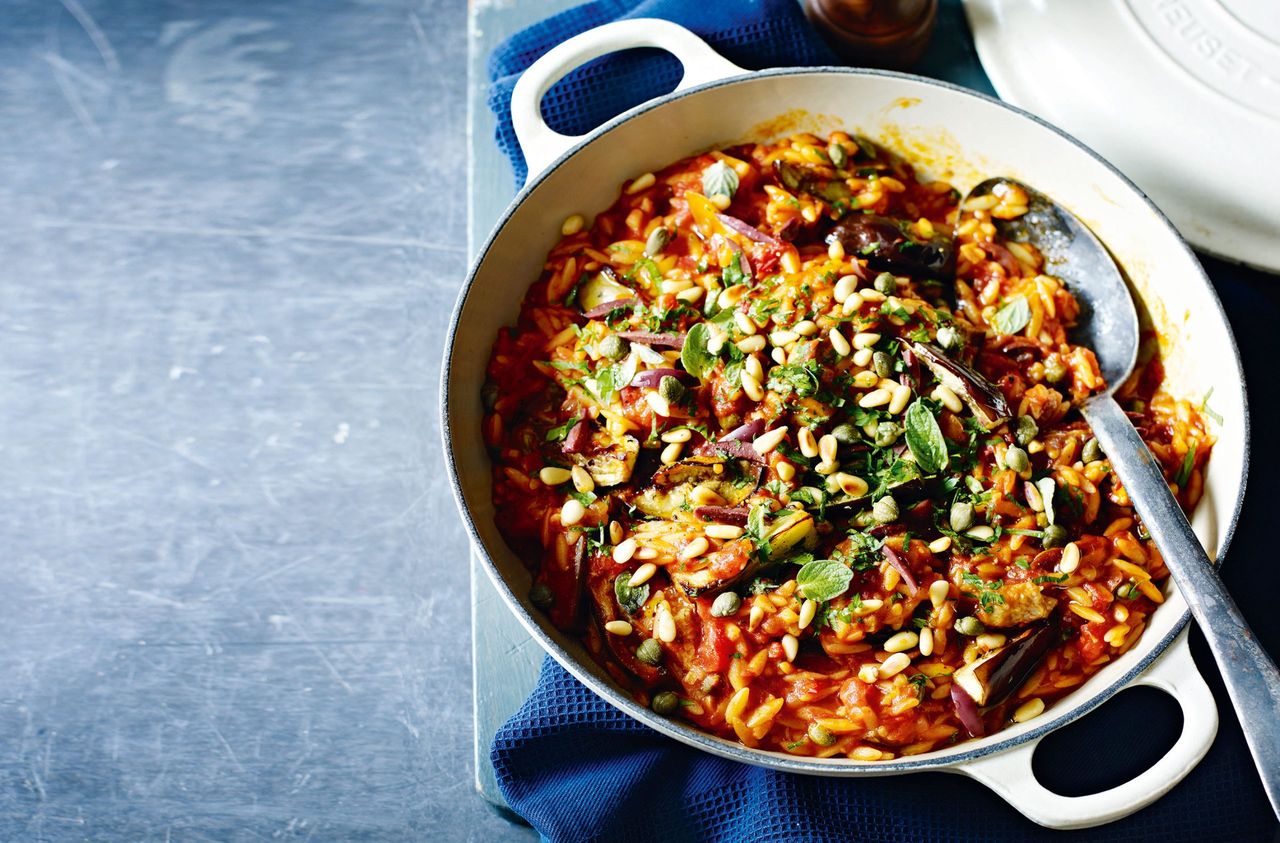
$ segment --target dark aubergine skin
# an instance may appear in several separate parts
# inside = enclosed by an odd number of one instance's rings
[[[839,240],[847,255],[865,258],[869,266],[877,270],[944,281],[953,279],[955,272],[955,247],[950,235],[939,232],[924,242],[905,231],[908,222],[871,214],[856,214],[846,218],[833,227],[825,240],[829,244]]]
[[[999,650],[961,670],[971,669],[974,677],[981,685],[985,693],[980,709],[985,712],[1000,704],[1030,676],[1053,646],[1060,640],[1060,617],[1055,613],[1043,623],[1025,630]],[[958,681],[956,687],[964,690]],[[973,697],[965,691],[966,696]]]
[[[1010,419],[1013,414],[1001,390],[971,367],[950,358],[940,349],[935,346],[911,340],[906,345],[930,371],[938,381],[948,386],[968,405],[985,429],[990,430]]]

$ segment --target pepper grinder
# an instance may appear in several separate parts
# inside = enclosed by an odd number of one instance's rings
[[[805,14],[836,53],[852,64],[889,69],[905,69],[919,59],[927,46],[935,25],[938,7],[937,0],[804,0]]]

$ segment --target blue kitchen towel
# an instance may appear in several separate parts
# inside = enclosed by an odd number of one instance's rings
[[[835,56],[807,22],[796,0],[598,0],[560,13],[513,35],[494,50],[487,65],[491,84],[488,101],[497,118],[496,138],[498,145],[513,163],[517,188],[524,183],[527,170],[511,124],[510,109],[511,94],[519,75],[550,48],[581,32],[615,20],[638,18],[663,18],[679,24],[699,35],[729,60],[749,70],[780,66],[815,66],[836,64]],[[542,101],[542,114],[552,129],[568,135],[585,134],[620,113],[673,89],[683,74],[676,58],[657,49],[645,49],[605,56],[574,71],[552,87]]]
[[[1085,841],[1229,841],[1280,843],[1277,827],[1213,660],[1193,629],[1193,654],[1214,693],[1221,719],[1219,734],[1208,755],[1190,775],[1161,800],[1123,821],[1079,832],[1049,832],[1030,823],[984,787],[961,776],[939,773],[853,780],[797,776],[733,763],[690,749],[633,721],[595,696],[548,657],[533,695],[496,735],[491,756],[500,789],[510,806],[550,841],[704,840],[743,841],[1018,841],[1071,839]],[[489,100],[498,116],[498,141],[524,183],[523,162],[511,131],[508,104],[514,80],[538,55],[576,32],[625,16],[664,17],[689,26],[743,67],[834,63],[826,48],[809,30],[794,0],[598,1],[552,18],[513,37],[496,51],[489,66],[495,83]],[[1063,795],[1080,795],[1116,786],[1152,764],[1176,738],[1182,725],[1176,704],[1155,690],[1140,688],[1121,694],[1088,717],[1045,738],[1033,764],[1040,782]],[[553,129],[578,134],[676,84],[680,69],[671,57],[648,50],[645,56],[610,57],[567,79],[544,102],[543,110]],[[1256,419],[1280,415],[1280,397],[1266,388],[1280,350],[1280,285],[1261,273],[1206,259],[1240,345]],[[1256,584],[1270,581],[1269,564],[1274,555],[1269,516],[1280,504],[1280,485],[1254,484],[1223,576],[1266,647],[1280,651],[1280,614],[1269,610],[1274,593]],[[991,93],[974,53],[958,0],[944,0],[933,45],[916,70]],[[1254,438],[1254,465],[1280,466],[1280,438]]]

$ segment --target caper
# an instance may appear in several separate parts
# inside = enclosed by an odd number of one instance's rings
[[[1041,544],[1046,549],[1064,546],[1067,542],[1068,537],[1067,530],[1063,526],[1054,524],[1046,526],[1043,530]]]
[[[953,350],[960,345],[961,339],[959,332],[953,327],[949,325],[944,325],[937,330],[936,337],[937,343],[945,350]]]
[[[892,376],[893,372],[893,358],[887,352],[879,351],[874,352],[872,360],[873,368],[877,376],[881,378],[888,378]]]
[[[1011,446],[1005,451],[1004,463],[1007,468],[1019,474],[1026,472],[1030,467],[1030,460],[1026,451],[1019,447],[1015,446]]]
[[[1096,438],[1091,438],[1084,446],[1081,453],[1081,458],[1084,463],[1090,463],[1104,458],[1104,454],[1101,447]]]
[[[666,716],[673,714],[679,708],[680,702],[680,697],[674,692],[668,691],[664,691],[655,695],[652,700],[651,705],[652,710],[659,715]]]
[[[552,605],[554,601],[554,596],[552,591],[546,584],[538,583],[533,586],[529,593],[530,602],[540,609],[545,610],[549,609]]]
[[[741,605],[741,598],[737,593],[730,591],[726,591],[717,596],[713,603],[710,611],[713,617],[729,617],[735,615],[738,611]]]
[[[1045,379],[1050,383],[1055,384],[1060,382],[1066,377],[1067,369],[1057,355],[1052,355],[1044,361],[1044,369]]]
[[[881,272],[874,280],[873,285],[875,290],[887,296],[895,294],[897,287],[897,279],[891,273],[885,272]]]
[[[829,143],[827,151],[829,159],[833,166],[839,169],[844,167],[848,161],[848,153],[842,145],[833,140]]]
[[[664,227],[657,227],[647,238],[644,251],[647,256],[654,257],[659,256],[664,250],[670,241],[672,236],[670,230]]]
[[[963,616],[956,619],[954,626],[956,631],[963,635],[971,637],[975,637],[982,634],[985,630],[984,624],[977,618],[970,616]]]
[[[974,522],[974,508],[971,502],[964,501],[957,501],[950,507],[949,522],[952,530],[956,532],[962,532],[970,528]]]
[[[638,660],[651,666],[657,666],[661,664],[662,660],[662,648],[659,642],[653,638],[648,638],[636,648],[635,654]]]
[[[1028,445],[1039,434],[1039,428],[1035,420],[1030,416],[1024,415],[1018,417],[1015,423],[1015,439],[1019,445],[1024,446]]]
[[[878,447],[888,447],[894,444],[902,434],[903,429],[898,423],[886,421],[878,424],[875,430],[874,444]]]
[[[807,734],[810,740],[819,746],[828,747],[834,744],[838,738],[827,728],[815,722],[808,727]]]
[[[890,523],[896,520],[899,516],[899,506],[895,499],[890,495],[886,495],[875,502],[872,509],[872,515],[875,520],[881,523]]]
[[[660,379],[658,387],[658,393],[671,404],[676,404],[684,399],[686,392],[684,385],[674,376],[666,375]]]
[[[858,431],[856,427],[849,423],[843,423],[834,428],[831,433],[839,445],[852,445],[858,443]]]
[[[615,334],[610,334],[603,339],[599,346],[599,351],[602,356],[611,359],[620,359],[628,353],[629,349],[629,343],[621,337]]]

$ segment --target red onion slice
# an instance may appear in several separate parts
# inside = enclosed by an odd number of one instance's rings
[[[618,332],[617,336],[632,342],[639,342],[654,347],[664,347],[678,350],[684,348],[685,334],[670,334],[639,331],[627,331],[625,332]]]
[[[758,419],[739,426],[721,438],[719,442],[735,441],[750,441],[755,439],[763,432],[765,424],[763,420]]]
[[[906,561],[898,552],[886,544],[882,546],[883,554],[890,565],[898,571],[902,578],[902,580],[910,590],[913,595],[919,590],[919,586],[908,566]]]
[[[958,718],[972,737],[982,737],[985,733],[985,725],[975,702],[969,694],[957,684],[952,684],[951,698]]]
[[[724,214],[717,214],[718,220],[728,228],[755,242],[779,246],[783,245],[779,240],[744,221],[732,216]]]
[[[570,429],[563,443],[563,452],[572,454],[583,453],[589,448],[591,441],[591,426],[588,420],[584,417]]]
[[[602,303],[584,312],[584,316],[588,319],[598,319],[607,316],[613,312],[620,309],[632,306],[638,302],[638,299],[629,297]]]
[[[747,460],[759,465],[767,465],[766,461],[749,443],[737,440],[722,440],[714,444],[715,450],[730,457]]]

